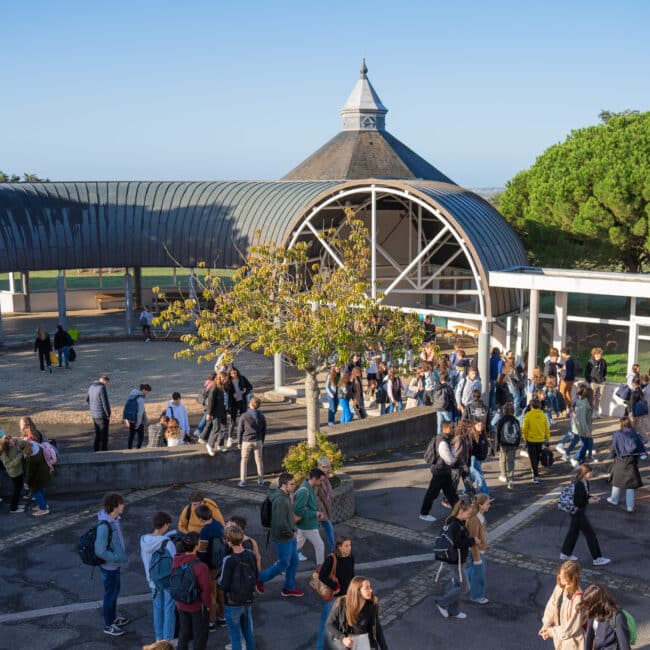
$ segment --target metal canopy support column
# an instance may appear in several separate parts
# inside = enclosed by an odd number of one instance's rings
[[[15,294],[15,277],[13,272],[9,272],[8,274],[9,284],[9,292],[13,294],[14,292]]]
[[[421,251],[422,243],[422,206],[418,204],[418,208],[417,237],[417,255],[419,255]],[[417,269],[417,286],[420,288],[422,285],[422,265],[419,261]]]
[[[197,284],[197,280],[194,268],[190,268],[188,279],[188,287],[189,299],[196,301],[196,309],[199,310],[198,301]]]
[[[538,333],[539,313],[539,290],[535,289],[530,289],[530,296],[528,332],[528,351],[527,366],[529,373],[536,366]]]
[[[568,294],[567,292],[555,292],[554,299],[553,343],[553,347],[556,347],[558,350],[564,347],[566,338],[566,324],[567,316]]]
[[[490,382],[489,369],[489,355],[490,333],[487,322],[484,318],[481,322],[481,326],[478,338],[478,370],[482,385],[483,391],[483,396],[487,395],[490,389],[489,382]]]
[[[132,296],[131,277],[128,271],[128,267],[126,267],[125,272],[124,279],[125,301],[125,328],[127,336],[132,335]]]
[[[31,312],[31,306],[29,288],[29,271],[21,272],[21,277],[22,291],[24,298],[24,309],[27,313]]]
[[[67,317],[66,302],[65,279],[61,270],[59,271],[57,277],[57,292],[58,314],[59,323],[63,326],[64,330],[67,330]]]
[[[133,269],[134,289],[135,295],[135,304],[137,309],[141,309],[143,304],[142,299],[142,270],[140,266],[134,266]]]
[[[511,349],[511,344],[512,316],[508,316],[506,319],[506,326],[505,349],[506,351]]]
[[[376,191],[373,185],[371,192],[371,295],[372,299],[376,299],[377,287],[376,288],[377,272],[376,266],[377,262],[377,234],[376,211]]]
[[[516,326],[515,356],[521,356],[522,352],[523,324],[523,290],[519,290],[519,314],[517,315]]]
[[[631,297],[630,306],[630,325],[629,329],[628,352],[627,374],[631,374],[632,365],[636,363],[638,347],[638,340],[639,328],[636,316],[636,297]]]
[[[283,359],[282,353],[274,354],[274,392],[281,392],[282,387],[284,386],[285,378]]]

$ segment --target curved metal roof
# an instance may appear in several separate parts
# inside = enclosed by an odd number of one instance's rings
[[[121,266],[170,266],[176,262],[191,267],[203,260],[210,266],[230,267],[238,265],[253,239],[256,230],[261,230],[265,240],[283,241],[287,227],[313,198],[337,184],[330,182],[272,182],[256,181],[184,182],[88,182],[0,184],[0,272]]]

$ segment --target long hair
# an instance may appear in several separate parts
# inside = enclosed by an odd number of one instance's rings
[[[604,621],[613,618],[620,609],[609,593],[600,584],[592,584],[587,587],[582,596],[582,600],[577,608],[589,619],[595,619],[599,621]]]
[[[346,614],[346,621],[349,626],[353,626],[357,624],[361,612],[367,600],[361,594],[361,588],[363,583],[369,579],[362,576],[355,576],[350,583],[346,595],[339,600],[345,600]],[[372,602],[377,603],[377,597],[373,595]]]
[[[592,470],[591,466],[587,464],[582,464],[578,469],[576,475],[575,482],[577,483],[585,479],[585,478]]]
[[[452,509],[450,514],[445,521],[446,525],[450,522],[452,518],[456,518],[458,514],[462,511],[473,510],[475,507],[460,498],[454,505]]]
[[[36,331],[36,335],[37,339],[43,341],[47,339],[49,335],[47,331],[43,327],[39,325]]]
[[[559,586],[563,586],[560,582],[560,576],[562,573],[569,584],[568,590],[572,595],[579,591],[580,573],[580,567],[578,562],[569,560],[562,563],[557,573],[557,577],[556,584]]]

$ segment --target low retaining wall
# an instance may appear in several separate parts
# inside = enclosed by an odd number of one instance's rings
[[[352,478],[346,474],[341,473],[336,475],[340,479],[340,483],[332,492],[331,515],[332,523],[336,524],[340,522],[345,521],[353,517],[355,513],[354,488],[354,484]]]
[[[203,444],[170,448],[74,453],[63,454],[47,489],[48,494],[75,494],[151,487],[239,477],[240,454],[237,450],[219,453],[214,458],[208,455]],[[326,428],[329,438],[338,444],[346,456],[356,456],[428,440],[435,425],[435,414],[428,406]],[[297,441],[269,441],[264,448],[264,464],[266,473],[279,472],[288,448]],[[7,495],[12,490],[6,474],[2,473],[2,494]],[[249,476],[254,479],[254,464],[251,458],[249,466]]]

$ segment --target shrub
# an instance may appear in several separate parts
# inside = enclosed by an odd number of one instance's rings
[[[319,458],[326,457],[329,459],[331,466],[330,476],[334,475],[337,469],[340,469],[343,465],[344,457],[342,452],[336,443],[330,442],[326,433],[318,432],[316,438],[316,447],[309,447],[306,440],[290,447],[283,461],[283,468],[294,475],[297,485],[304,480],[310,470],[317,467]]]

